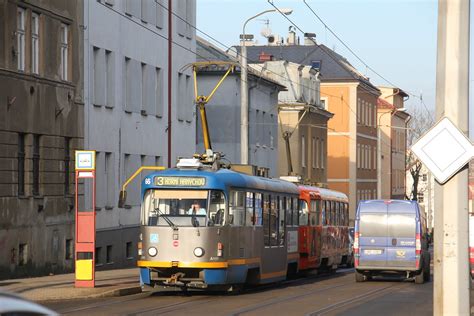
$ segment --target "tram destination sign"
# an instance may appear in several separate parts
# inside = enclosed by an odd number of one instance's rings
[[[180,186],[193,187],[204,186],[206,183],[206,178],[200,177],[170,177],[158,176],[154,178],[154,184],[157,186]]]

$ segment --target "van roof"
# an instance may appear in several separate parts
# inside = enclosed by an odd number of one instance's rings
[[[384,213],[388,211],[388,212],[393,213],[413,213],[417,214],[418,209],[418,204],[416,201],[404,200],[365,200],[359,202],[359,206],[357,212],[360,213],[375,213],[380,212]]]

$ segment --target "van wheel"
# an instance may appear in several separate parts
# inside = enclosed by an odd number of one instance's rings
[[[425,277],[425,270],[427,269],[423,269],[420,273],[415,276],[415,283],[418,284],[423,284],[425,280],[424,275]]]
[[[364,275],[356,270],[355,273],[355,278],[356,282],[364,282],[366,279]]]
[[[424,281],[427,282],[429,282],[431,278],[430,264],[431,263],[430,256],[428,255],[425,260],[424,273],[425,273],[424,277]]]

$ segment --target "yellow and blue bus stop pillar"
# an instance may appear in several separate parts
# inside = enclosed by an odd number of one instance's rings
[[[95,161],[96,154],[95,151],[76,151],[75,154],[75,241],[75,287],[95,287],[95,240],[96,214],[95,210],[96,202],[96,184]],[[91,204],[91,208],[84,207],[84,209],[79,209],[79,181],[85,188],[89,187],[92,190],[91,195],[92,199]],[[90,186],[83,185],[87,182],[92,182]]]

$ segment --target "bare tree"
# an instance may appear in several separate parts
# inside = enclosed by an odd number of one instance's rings
[[[418,138],[422,136],[433,123],[432,118],[433,117],[432,113],[428,113],[425,108],[415,106],[410,109],[411,119],[409,123],[409,129],[407,135],[407,144],[409,148],[416,142]],[[411,189],[410,196],[406,196],[407,199],[418,200],[419,188],[420,173],[423,166],[420,160],[418,160],[411,150],[408,149],[407,152],[406,171],[409,171],[413,181],[413,184]]]

